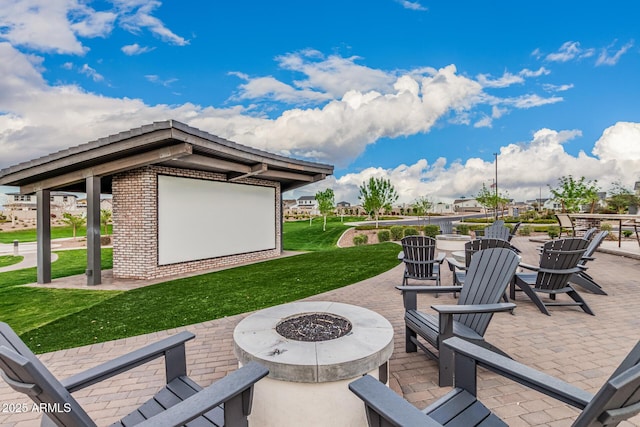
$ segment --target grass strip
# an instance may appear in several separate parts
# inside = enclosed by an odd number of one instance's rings
[[[29,229],[2,231],[0,231],[0,243],[11,243],[15,240],[22,242],[33,242],[37,241],[36,232],[36,228],[27,228]],[[73,237],[73,230],[71,226],[56,226],[51,228],[51,239],[65,238],[69,238]],[[84,238],[86,235],[86,227],[82,226],[77,228],[76,235],[77,238]],[[107,230],[107,234],[112,234],[112,225],[108,225]]]
[[[22,261],[24,258],[23,256],[3,255],[4,256],[0,256],[0,268],[5,267],[16,264]]]
[[[39,353],[101,342],[183,326],[252,311],[296,300],[345,286],[372,277],[397,266],[398,245],[391,243],[314,252],[187,278],[178,279],[126,292],[83,310],[22,334],[22,338],[34,351]]]
[[[0,320],[10,324],[15,331],[19,334],[41,326],[60,318],[98,304],[123,292],[121,291],[76,290],[27,287],[21,285],[37,282],[36,267],[8,272],[0,273]],[[52,264],[52,279],[85,273],[86,265],[86,250],[57,251],[58,260]],[[112,249],[102,249],[102,268],[107,269],[112,268]]]

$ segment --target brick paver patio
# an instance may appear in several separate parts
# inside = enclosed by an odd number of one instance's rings
[[[550,308],[552,316],[545,316],[524,296],[518,295],[516,314],[499,314],[495,316],[486,335],[487,340],[509,353],[513,358],[592,392],[598,389],[640,337],[640,260],[614,255],[598,253],[597,259],[589,264],[589,271],[610,295],[602,296],[581,292],[597,316],[591,316],[576,307]],[[63,378],[183,329],[191,331],[198,337],[186,345],[190,376],[204,386],[237,368],[237,363],[233,353],[232,333],[235,326],[245,314],[171,330],[99,344],[44,354],[39,357],[59,378]],[[422,352],[406,354],[404,350],[403,306],[400,293],[393,287],[401,282],[402,265],[381,275],[350,286],[313,297],[308,300],[325,300],[356,304],[374,310],[387,318],[395,327],[395,348],[390,366],[391,372],[390,386],[416,406],[423,407],[450,389],[437,387],[437,365]],[[568,426],[577,413],[575,409],[493,374],[481,370],[479,384],[479,397],[511,426]],[[164,380],[162,361],[146,365],[74,394],[100,426],[109,424],[134,409],[156,391]],[[19,413],[0,412],[0,426],[39,426],[39,415],[33,412]],[[523,251],[523,261],[536,264],[538,244],[517,236],[513,243]],[[0,403],[30,403],[0,380]],[[456,303],[452,297],[443,294],[437,299],[427,296],[418,302],[424,311],[432,304]],[[443,284],[451,283],[450,272],[445,268]],[[640,417],[636,417],[625,426],[640,426]]]

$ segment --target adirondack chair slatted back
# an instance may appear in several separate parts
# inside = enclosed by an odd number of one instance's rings
[[[604,239],[608,235],[608,231],[605,230],[598,233],[590,240],[586,250],[583,255],[583,257],[592,257],[596,250],[600,246]],[[589,260],[583,259],[582,258],[578,264],[583,265]]]
[[[505,240],[501,239],[487,238],[477,239],[465,243],[465,266],[468,268],[470,264],[472,255],[478,251],[491,248],[512,248],[511,244]]]
[[[601,389],[596,393],[594,397],[578,417],[573,424],[574,427],[586,427],[617,426],[620,422],[640,413],[640,341],[639,341]]]
[[[444,221],[439,224],[441,234],[453,234],[453,225],[451,221]]]
[[[513,227],[510,232],[509,236],[507,240],[510,242],[512,240],[513,236],[515,236],[522,223],[521,222],[517,222]]]
[[[0,321],[0,375],[14,390],[28,395],[36,405],[45,405],[47,417],[58,426],[95,426],[95,424],[84,410],[65,388],[39,360],[7,324]]]
[[[521,258],[513,250],[506,248],[491,248],[476,252],[472,257],[458,303],[460,305],[491,304],[498,303],[505,292],[515,273]],[[454,320],[471,328],[483,336],[492,318],[493,313],[475,313],[473,314],[454,315]]]
[[[583,239],[587,240],[591,240],[594,236],[598,230],[598,229],[594,227],[587,230],[582,237]]]
[[[510,232],[506,226],[495,223],[489,226],[484,229],[484,238],[501,239],[507,241],[509,240]]]
[[[566,238],[547,242],[543,247],[540,262],[540,267],[536,279],[535,288],[542,290],[555,290],[564,288],[573,274],[580,271],[578,264],[581,260],[589,244],[589,242],[581,238]]]
[[[401,239],[404,255],[404,261],[406,269],[406,276],[413,278],[428,278],[434,276],[434,263],[429,261],[433,261],[435,256],[436,244],[435,239],[424,236],[408,236]]]

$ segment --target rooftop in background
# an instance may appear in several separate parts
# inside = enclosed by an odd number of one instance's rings
[[[52,189],[85,193],[85,177],[90,176],[102,176],[102,193],[111,194],[111,176],[116,173],[152,164],[187,169],[223,173],[227,175],[227,180],[232,181],[245,177],[252,176],[281,183],[282,191],[287,191],[306,184],[320,180],[333,173],[333,166],[294,159],[245,146],[207,133],[174,120],[168,120],[143,126],[63,150],[0,170],[0,185],[19,186],[21,194],[29,194],[41,189]]]

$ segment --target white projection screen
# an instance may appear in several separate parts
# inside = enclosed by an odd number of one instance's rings
[[[276,211],[275,188],[160,175],[158,179],[158,265],[164,265],[271,249],[276,248]]]

